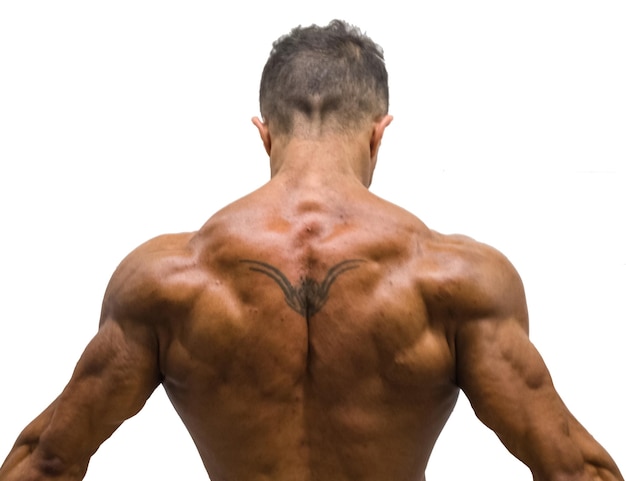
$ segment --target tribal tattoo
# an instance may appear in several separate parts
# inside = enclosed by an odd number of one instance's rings
[[[275,281],[283,291],[287,305],[306,319],[308,319],[318,312],[327,301],[330,288],[340,274],[352,269],[359,267],[359,264],[366,261],[359,259],[344,260],[330,268],[323,281],[320,283],[309,277],[301,278],[299,284],[294,287],[283,273],[275,267],[269,264],[263,262],[252,260],[241,260],[240,262],[248,264],[251,271],[263,273]]]

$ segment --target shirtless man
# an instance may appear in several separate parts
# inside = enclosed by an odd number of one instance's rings
[[[544,363],[528,337],[528,319],[522,283],[513,267],[500,252],[464,237],[434,233],[412,215],[368,192],[383,132],[389,124],[387,76],[381,51],[371,40],[339,21],[324,27],[298,29],[276,42],[262,75],[260,101],[263,120],[253,119],[270,159],[272,181],[214,215],[197,233],[161,236],[140,246],[123,261],[114,274],[105,295],[99,331],[87,347],[67,387],[57,399],[23,431],[0,471],[0,481],[75,480],[83,479],[91,456],[122,422],[139,411],[156,387],[161,383],[194,440],[212,481],[422,480],[431,451],[463,388],[479,418],[496,432],[507,448],[530,468],[536,481],[623,480],[613,460],[572,416],[555,391]]]

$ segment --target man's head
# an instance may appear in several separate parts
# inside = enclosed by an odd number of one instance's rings
[[[276,135],[306,135],[308,130],[298,128],[305,124],[314,124],[323,129],[334,133],[349,132],[370,121],[379,119],[387,114],[389,98],[387,76],[382,49],[357,28],[335,19],[326,27],[313,26],[304,28],[298,27],[276,41],[263,71],[260,89],[260,107],[263,120]]]

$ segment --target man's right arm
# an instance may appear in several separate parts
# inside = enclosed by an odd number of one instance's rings
[[[462,296],[466,316],[457,325],[455,336],[455,354],[457,365],[457,382],[466,394],[478,417],[495,432],[510,451],[530,468],[536,481],[624,481],[612,458],[571,414],[554,388],[550,375],[540,355],[529,339],[527,310],[522,283],[516,271],[501,254],[486,247],[475,247],[466,288]]]

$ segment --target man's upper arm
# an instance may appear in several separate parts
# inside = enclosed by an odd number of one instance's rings
[[[540,355],[528,338],[528,321],[523,286],[516,271],[502,255],[485,247],[478,257],[479,261],[470,268],[469,285],[472,308],[467,311],[467,317],[459,320],[455,331],[455,351],[457,366],[457,381],[468,397],[478,417],[497,434],[511,452],[530,467],[536,480],[623,479],[610,457],[573,417],[555,391],[550,375]]]
[[[150,279],[143,274],[141,252],[134,252],[122,263],[112,278],[104,300],[99,330],[84,351],[69,382],[59,397],[23,431],[0,471],[0,480],[51,479],[83,479],[90,458],[98,448],[119,426],[122,422],[137,413],[160,382],[156,331],[150,319],[150,309],[146,302],[149,296],[146,290],[155,292]]]
[[[110,318],[103,322],[97,334],[88,345],[80,359],[70,381],[56,402],[53,416],[40,437],[40,445],[63,461],[85,463],[103,442],[118,428],[121,423],[139,411],[160,381],[157,360],[156,340],[141,328]]]

